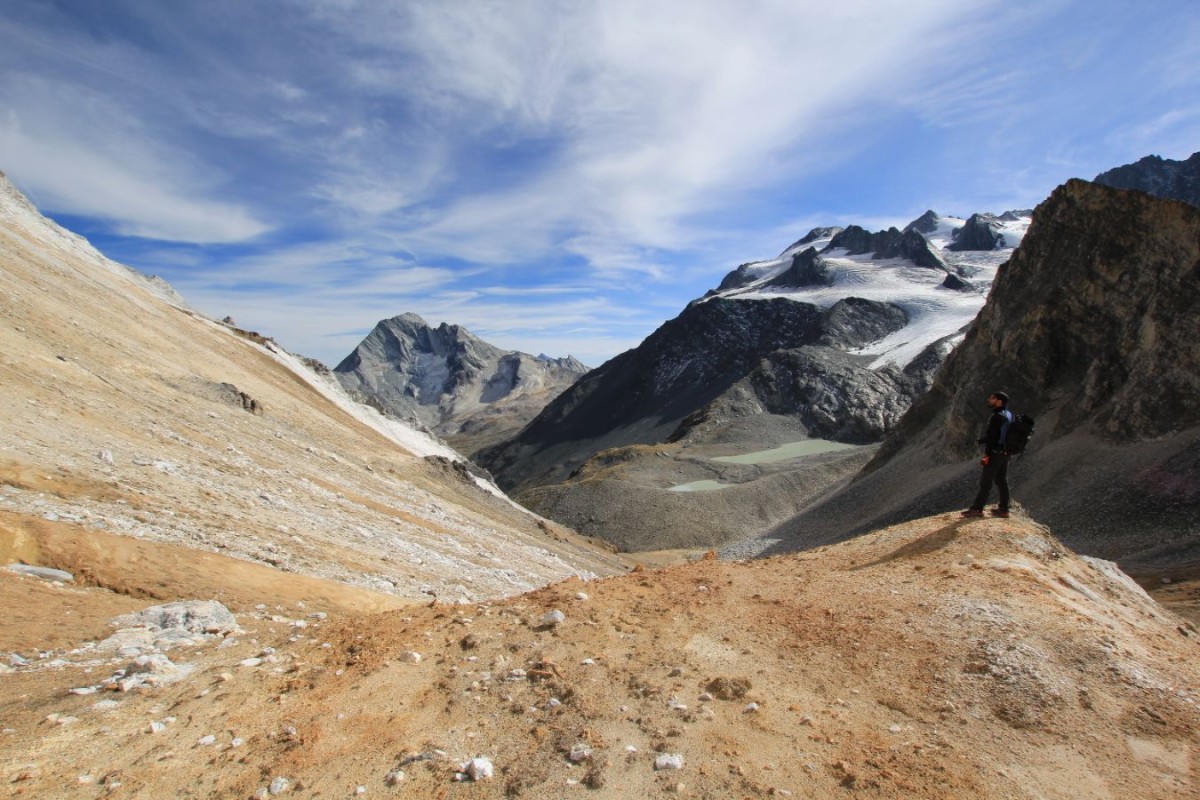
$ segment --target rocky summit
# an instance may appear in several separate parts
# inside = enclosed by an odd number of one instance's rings
[[[1159,198],[1179,200],[1200,207],[1200,151],[1181,161],[1154,156],[1147,156],[1134,163],[1115,168],[1096,176],[1095,182],[1116,188],[1129,189],[1145,192]]]
[[[420,316],[409,313],[379,322],[371,333],[333,371],[348,393],[385,413],[434,432],[467,455],[514,434],[550,402],[588,370],[575,358],[553,358],[503,350],[487,343],[460,326],[444,323],[433,329]]]

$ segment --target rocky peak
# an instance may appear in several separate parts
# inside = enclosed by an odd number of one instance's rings
[[[927,210],[924,214],[911,222],[904,228],[904,231],[914,230],[922,234],[929,234],[937,230],[939,222],[942,217],[932,210]]]
[[[976,251],[988,251],[997,249],[1004,245],[1004,240],[999,231],[999,220],[994,214],[973,214],[962,228],[955,232],[954,241],[946,249],[958,252],[971,250]]]
[[[817,227],[812,229],[803,237],[799,240],[795,242],[783,251],[785,254],[797,248],[822,240],[830,239],[845,230],[838,226],[828,226],[826,227]]]
[[[874,259],[906,258],[918,266],[944,270],[948,270],[946,263],[934,250],[924,236],[914,228],[908,227],[903,233],[894,227],[873,234],[856,225],[851,225],[836,235],[821,252],[826,253],[839,249],[844,249],[848,255],[859,255],[872,254]]]
[[[433,329],[419,315],[408,313],[380,321],[372,332],[333,371],[341,383],[357,397],[400,419],[416,422],[441,435],[469,454],[482,443],[522,426],[546,403],[587,371],[575,358],[552,359],[496,348],[460,326],[444,323]]]
[[[794,255],[790,267],[767,283],[766,287],[791,288],[803,288],[819,286],[831,286],[834,281],[827,264],[818,254],[815,248],[810,247]]]
[[[1115,188],[1142,191],[1160,198],[1178,200],[1200,207],[1200,151],[1182,161],[1166,159],[1156,155],[1147,156],[1134,163],[1109,170],[1097,176],[1094,182]]]

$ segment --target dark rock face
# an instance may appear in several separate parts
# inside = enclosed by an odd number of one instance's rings
[[[739,266],[725,276],[715,291],[710,291],[709,295],[733,289],[740,288],[752,282],[755,278],[753,274],[750,270],[754,266],[756,262],[750,262]]]
[[[966,292],[973,291],[973,287],[967,282],[954,273],[950,273],[946,277],[942,284],[944,288],[956,291],[962,291]]]
[[[1034,441],[1013,468],[1014,497],[1076,550],[1150,566],[1200,554],[1200,425],[1200,273],[1200,210],[1186,204],[1075,180],[1057,189],[1039,208],[1020,248],[1000,271],[988,301],[962,344],[947,359],[928,393],[916,400],[855,484],[794,520],[794,530],[822,530],[824,537],[836,538],[915,516],[963,507],[970,499],[978,476],[976,439],[988,415],[983,400],[998,388],[1011,394],[1014,410],[1039,419]],[[876,501],[868,509],[860,500],[868,494]]]
[[[445,324],[433,329],[415,314],[406,314],[382,321],[333,372],[350,394],[388,414],[412,422],[443,436],[469,455],[479,443],[488,443],[523,426],[547,402],[573,383],[587,369],[573,358],[551,359],[498,349],[460,327]]]
[[[947,362],[938,386],[955,386],[955,407],[972,425],[977,417],[978,393],[986,383],[1011,386],[1018,397],[1057,398],[1059,435],[1085,425],[1108,437],[1129,440],[1164,436],[1200,422],[1200,307],[1193,301],[1200,296],[1200,214],[1185,206],[1103,188],[1083,181],[1072,181],[1056,190],[1036,211],[1036,224],[998,276],[990,298],[963,346]]]
[[[858,226],[853,225],[836,235],[822,252],[828,252],[841,248],[846,250],[849,255],[862,255],[870,253],[875,259],[906,258],[918,266],[944,270],[948,270],[946,263],[932,248],[924,237],[914,228],[907,229],[903,233],[894,227],[873,234]]]
[[[1116,188],[1141,191],[1163,199],[1174,199],[1200,207],[1200,151],[1183,161],[1164,159],[1158,156],[1148,156],[1132,164],[1123,166],[1104,172],[1095,178],[1096,183]]]
[[[914,230],[925,235],[934,232],[937,228],[940,218],[938,214],[932,210],[927,210],[923,215],[910,223],[905,227],[904,231]]]
[[[1003,245],[1003,238],[997,229],[998,220],[993,214],[973,214],[962,228],[955,233],[955,241],[946,248],[952,251],[988,251],[997,249]]]
[[[840,302],[828,310],[790,300],[731,300],[719,298],[690,305],[679,317],[664,324],[638,347],[617,357],[589,373],[551,404],[513,440],[480,453],[478,459],[506,490],[518,490],[563,479],[580,464],[599,451],[622,445],[663,442],[683,420],[729,390],[771,353],[819,343],[853,348],[903,327],[905,314],[891,305],[856,299]]]
[[[900,418],[922,386],[892,365],[880,370],[867,369],[860,361],[835,348],[823,347],[808,347],[771,354],[749,379],[755,393],[769,413],[797,415],[812,437],[859,444],[877,442]]]
[[[825,261],[821,259],[816,250],[811,247],[793,256],[790,268],[770,281],[766,286],[780,288],[802,288],[818,286],[828,286],[833,284],[833,278]]]

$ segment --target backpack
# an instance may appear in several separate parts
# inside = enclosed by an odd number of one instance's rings
[[[1001,438],[1002,447],[1007,454],[1016,455],[1024,452],[1034,431],[1035,421],[1032,417],[1022,414],[1014,415],[1012,420],[1008,425]]]

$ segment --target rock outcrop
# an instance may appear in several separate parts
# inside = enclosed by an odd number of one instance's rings
[[[910,226],[903,232],[893,227],[883,231],[871,233],[858,226],[852,225],[836,235],[821,252],[825,253],[840,249],[844,249],[848,255],[872,254],[875,259],[901,258],[908,259],[918,266],[935,269],[948,270],[947,264],[933,249],[919,231]]]
[[[955,240],[947,249],[957,252],[973,250],[984,251],[994,250],[1004,245],[1004,238],[999,231],[998,218],[990,214],[974,214],[969,218],[964,226],[956,233]]]

